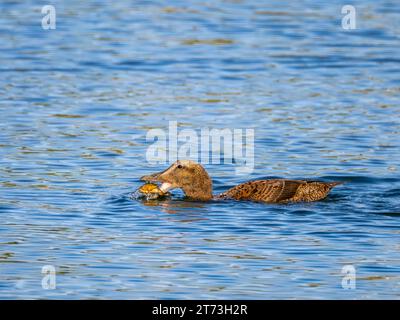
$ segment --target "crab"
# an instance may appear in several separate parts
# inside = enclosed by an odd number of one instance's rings
[[[158,185],[151,183],[146,183],[139,188],[138,191],[145,196],[147,200],[153,200],[170,195],[168,192],[165,192],[160,189]]]

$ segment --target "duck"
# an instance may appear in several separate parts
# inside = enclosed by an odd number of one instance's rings
[[[202,165],[192,160],[178,160],[169,167],[163,171],[143,176],[139,179],[148,183],[161,183],[159,189],[162,193],[166,193],[170,190],[178,188],[182,190],[187,198],[198,201],[209,201],[215,199],[225,199],[271,203],[310,202],[322,200],[326,198],[332,188],[343,183],[338,181],[334,182],[325,182],[313,180],[298,180],[282,179],[254,180],[245,182],[235,186],[220,194],[213,195],[212,181],[208,173]]]

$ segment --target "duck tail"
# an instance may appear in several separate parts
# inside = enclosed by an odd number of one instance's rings
[[[334,186],[340,185],[345,183],[345,181],[338,181],[334,182],[330,182],[326,184],[331,188],[336,187]]]

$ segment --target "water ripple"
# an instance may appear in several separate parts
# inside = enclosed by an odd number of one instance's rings
[[[43,31],[40,26],[40,13],[32,1],[3,1],[0,5],[1,66],[0,91],[0,213],[3,217],[0,227],[0,298],[51,298],[192,299],[295,298],[378,299],[399,297],[400,178],[399,61],[398,25],[400,9],[398,2],[367,1],[355,4],[361,15],[357,30],[344,32],[340,25],[340,6],[320,1],[285,2],[271,1],[265,6],[254,0],[205,3],[178,0],[167,6],[160,1],[116,2],[111,6],[102,1],[73,1],[54,1],[59,17],[56,30]],[[153,166],[146,162],[146,132],[153,128],[167,129],[168,120],[177,120],[181,128],[254,128],[256,149],[254,173],[238,177],[232,164],[207,164],[217,194],[245,180],[280,177],[342,182],[323,202],[280,205],[230,201],[193,202],[185,200],[179,191],[165,201],[143,201],[131,196],[141,183],[138,177],[166,166]],[[357,268],[357,290],[342,290],[342,266],[349,264]],[[57,271],[57,290],[43,290],[41,267],[54,264]]]

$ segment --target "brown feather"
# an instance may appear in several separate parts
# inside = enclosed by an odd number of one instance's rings
[[[313,181],[293,180],[276,179],[272,180],[260,180],[252,181],[240,184],[217,196],[217,198],[241,200],[247,200],[269,202],[274,203],[308,201],[313,201],[320,200],[326,197],[332,187],[342,183],[338,182],[329,183]]]

